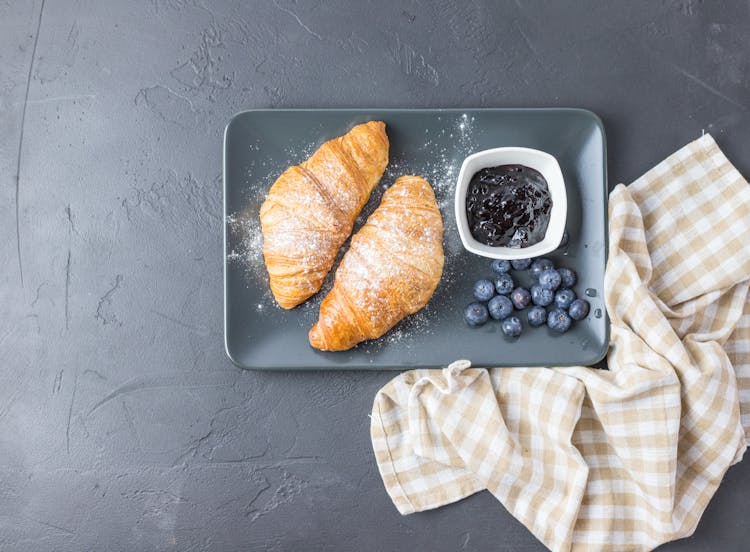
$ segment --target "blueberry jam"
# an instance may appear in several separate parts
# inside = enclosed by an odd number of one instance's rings
[[[522,248],[533,245],[543,240],[549,223],[552,202],[547,182],[539,171],[523,165],[512,164],[485,168],[474,174],[468,186],[466,202],[466,210],[471,234],[478,241],[486,245]]]

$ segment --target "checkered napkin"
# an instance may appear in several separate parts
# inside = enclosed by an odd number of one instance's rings
[[[674,154],[628,186],[617,185],[609,199],[610,248],[605,280],[605,299],[612,326],[607,371],[583,367],[486,369],[470,368],[468,361],[458,361],[443,369],[409,371],[398,376],[377,393],[372,412],[371,436],[377,463],[388,493],[401,514],[436,508],[486,488],[550,550],[649,550],[664,542],[691,535],[728,467],[740,460],[745,450],[750,421],[750,187],[707,134]]]

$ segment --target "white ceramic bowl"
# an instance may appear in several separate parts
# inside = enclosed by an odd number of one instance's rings
[[[466,157],[462,164],[458,178],[455,196],[455,214],[460,237],[465,248],[472,253],[490,258],[511,260],[537,257],[555,250],[561,242],[565,228],[567,211],[567,198],[565,184],[560,167],[555,157],[545,152],[529,148],[515,147],[502,147],[478,152]],[[506,164],[521,164],[539,171],[547,182],[552,202],[549,224],[543,240],[533,245],[523,248],[514,248],[487,245],[478,241],[472,236],[468,223],[465,204],[467,189],[473,175],[481,169]]]

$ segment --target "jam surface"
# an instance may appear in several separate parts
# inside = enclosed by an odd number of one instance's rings
[[[468,186],[466,200],[466,211],[471,234],[478,241],[489,246],[505,246],[515,248],[524,248],[535,244],[543,240],[548,226],[552,204],[547,182],[540,172],[527,166],[515,164],[484,168],[474,174]]]

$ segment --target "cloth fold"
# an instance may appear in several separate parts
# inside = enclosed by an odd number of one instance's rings
[[[728,468],[743,457],[750,426],[750,307],[747,300],[750,281],[750,188],[708,134],[675,153],[628,186],[618,185],[609,198],[609,255],[605,278],[605,300],[612,327],[607,371],[581,367],[553,368],[471,368],[467,361],[456,362],[444,369],[408,371],[398,376],[377,393],[373,406],[371,436],[376,460],[388,494],[402,515],[437,507],[487,489],[550,550],[649,550],[665,542],[690,535]]]

